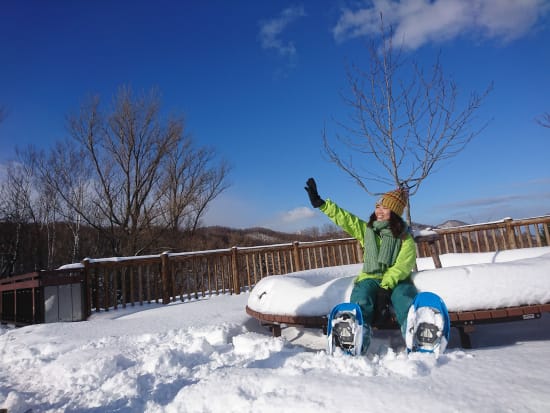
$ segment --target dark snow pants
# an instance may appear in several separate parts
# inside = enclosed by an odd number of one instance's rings
[[[355,283],[350,297],[350,301],[358,304],[361,309],[363,317],[363,322],[367,325],[371,325],[373,321],[377,294],[380,287],[380,280],[368,278]],[[410,278],[398,283],[391,292],[391,300],[397,321],[400,324],[402,335],[405,331],[408,311],[417,293],[417,290]]]

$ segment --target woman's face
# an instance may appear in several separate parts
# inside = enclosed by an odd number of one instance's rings
[[[378,204],[377,203],[375,210],[375,214],[378,222],[379,221],[387,221],[390,219],[390,215],[391,211],[390,209]]]

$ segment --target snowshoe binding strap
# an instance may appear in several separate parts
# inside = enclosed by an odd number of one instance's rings
[[[418,347],[425,349],[433,349],[437,344],[441,338],[442,333],[437,325],[428,323],[422,322],[417,327],[415,336]]]
[[[333,330],[334,337],[335,339],[335,343],[338,347],[349,350],[354,348],[354,341],[355,335],[350,324],[344,321],[345,322],[338,322],[334,325]]]

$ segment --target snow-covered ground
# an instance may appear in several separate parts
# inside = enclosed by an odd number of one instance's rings
[[[550,363],[550,314],[536,320],[478,326],[472,336],[473,350],[462,350],[457,335],[453,329],[448,350],[437,359],[427,354],[405,354],[403,342],[397,331],[376,332],[367,357],[328,356],[325,351],[326,339],[319,330],[283,328],[283,337],[273,338],[257,321],[246,315],[245,308],[255,293],[215,296],[200,300],[163,306],[154,304],[95,314],[86,322],[42,324],[15,329],[0,327],[0,408],[7,408],[10,413],[31,412],[313,412],[351,411],[356,412],[521,412],[550,412],[550,375],[547,368]],[[521,272],[527,285],[531,282],[528,272],[541,270],[550,276],[548,260],[543,256],[521,266],[503,263],[496,277],[506,281],[512,272]],[[318,285],[352,276],[353,265],[320,271]],[[465,256],[454,265],[471,269],[471,258]],[[530,290],[515,285],[518,297]],[[520,252],[512,253],[511,261],[524,257]],[[286,291],[291,298],[296,292],[291,289]]]

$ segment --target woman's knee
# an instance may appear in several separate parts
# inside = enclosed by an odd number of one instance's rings
[[[412,282],[404,282],[398,284],[394,289],[392,293],[391,299],[398,323],[399,323],[401,326],[406,319],[409,308],[413,301],[417,293],[417,289]]]
[[[367,300],[372,301],[373,302],[379,287],[379,281],[375,279],[365,279],[357,283],[355,283],[351,293],[350,301],[355,302]]]
[[[414,284],[410,281],[404,281],[397,284],[392,293],[392,301],[395,299],[399,300],[400,299],[409,299],[414,300],[414,299],[418,292]]]

